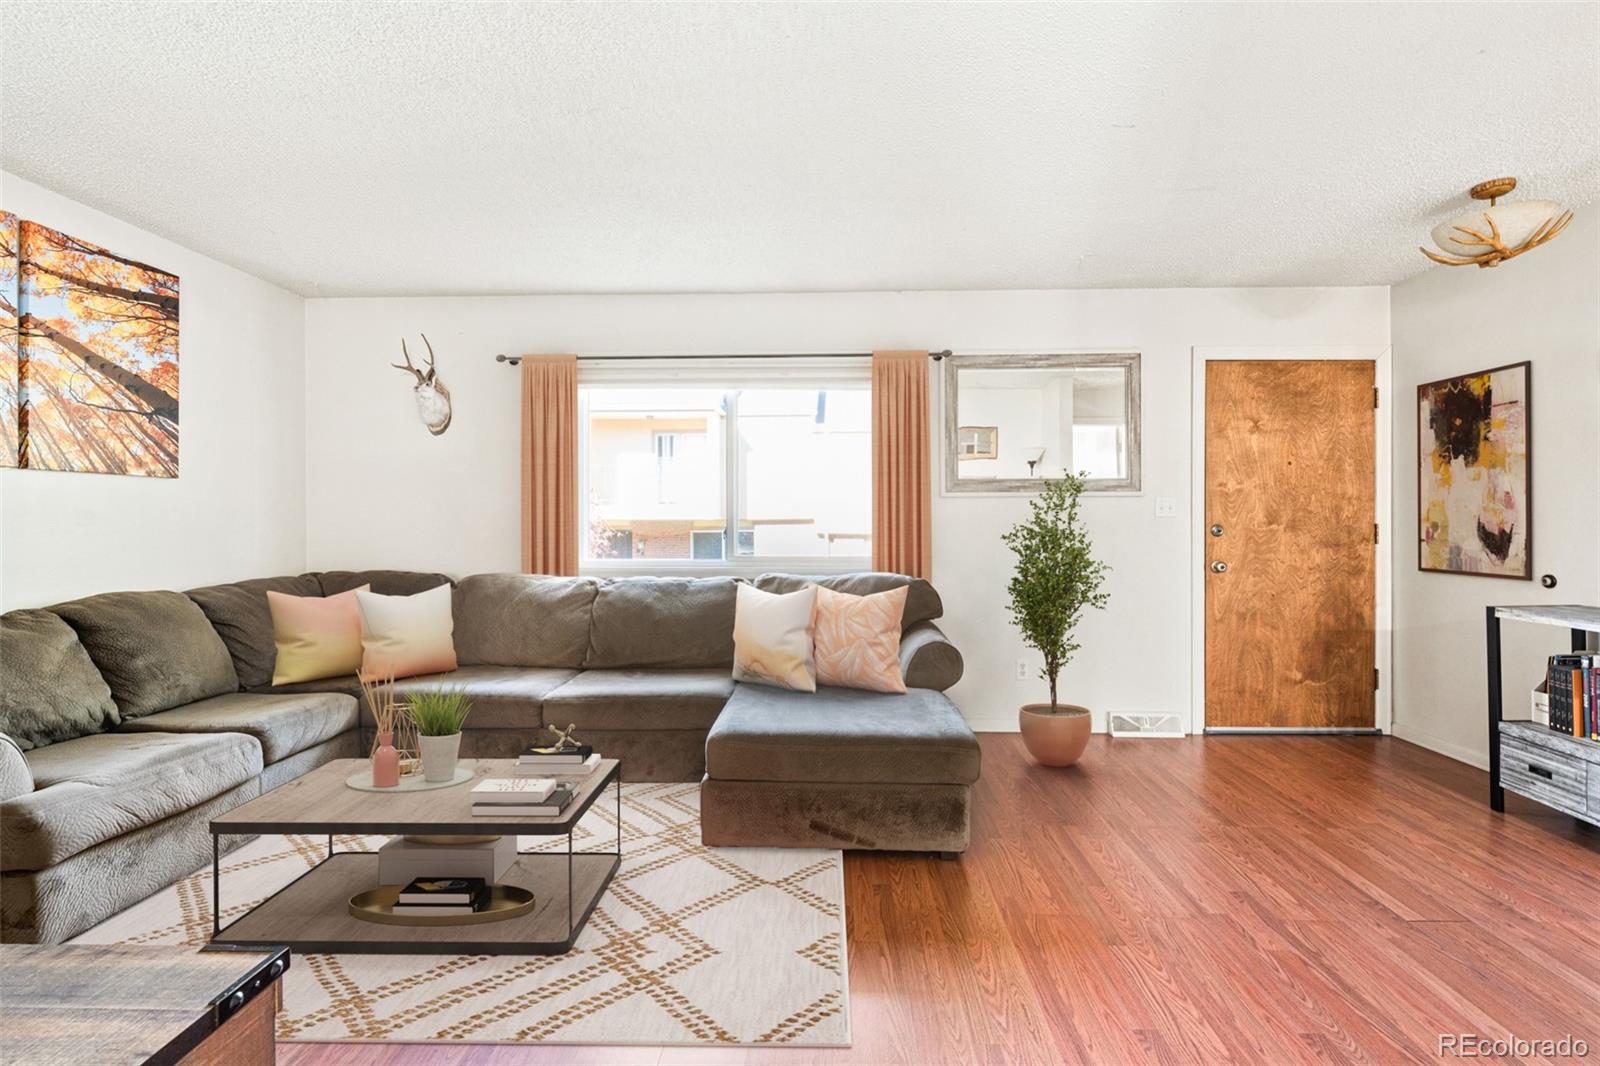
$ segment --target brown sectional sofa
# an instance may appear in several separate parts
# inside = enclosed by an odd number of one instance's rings
[[[899,696],[830,689],[801,695],[731,680],[733,614],[737,583],[733,578],[561,578],[486,573],[452,583],[458,671],[398,682],[400,693],[435,687],[462,688],[473,700],[461,747],[465,756],[512,756],[540,737],[545,724],[576,725],[578,736],[622,760],[627,781],[702,781],[703,834],[707,844],[834,847],[959,852],[967,846],[970,787],[980,772],[977,740],[943,692],[961,677],[961,657],[933,623],[943,609],[932,586],[894,574],[858,574],[814,579],[857,594],[911,583],[902,635],[902,664],[911,692]],[[371,721],[354,676],[273,688],[274,640],[265,592],[324,596],[364,585],[386,594],[413,594],[451,581],[442,573],[336,571],[251,580],[188,591],[112,593],[0,616],[0,729],[21,747],[0,742],[0,941],[56,942],[70,937],[209,861],[208,819],[330,760],[362,753],[371,743]],[[786,592],[812,578],[764,574],[757,587]]]

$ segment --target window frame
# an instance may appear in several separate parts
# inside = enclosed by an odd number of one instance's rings
[[[752,577],[767,573],[835,574],[872,570],[871,556],[738,556],[737,551],[739,524],[738,486],[739,480],[738,392],[746,389],[806,387],[820,389],[871,388],[870,358],[762,357],[634,357],[625,359],[600,357],[578,361],[579,575],[601,577],[648,576],[721,576]],[[624,559],[592,559],[586,558],[589,498],[589,411],[587,389],[666,387],[720,389],[728,400],[723,425],[723,463],[724,559],[717,560],[628,558]]]

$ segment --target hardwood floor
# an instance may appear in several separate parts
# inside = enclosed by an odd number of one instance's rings
[[[1600,837],[1515,796],[1502,816],[1486,807],[1486,774],[1393,738],[1252,736],[1115,741],[1097,735],[1081,767],[1058,772],[1031,765],[1015,735],[987,734],[970,851],[959,863],[918,856],[848,855],[846,868],[853,1048],[836,1050],[279,1044],[281,1066],[506,1066],[523,1063],[939,1063],[1010,1062],[1179,1063],[1436,1062],[1442,1033],[1537,1039],[1574,1035],[1600,1050]]]

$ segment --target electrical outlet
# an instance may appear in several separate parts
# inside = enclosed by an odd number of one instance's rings
[[[1019,680],[1026,680],[1030,677],[1029,663],[1024,659],[1018,659],[1016,665],[1016,678]]]

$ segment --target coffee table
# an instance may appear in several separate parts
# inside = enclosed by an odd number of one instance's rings
[[[621,863],[620,762],[607,758],[589,775],[575,779],[577,794],[559,819],[472,815],[471,783],[492,776],[510,776],[513,759],[461,760],[472,773],[470,782],[437,790],[388,793],[355,790],[344,781],[367,760],[334,760],[210,821],[213,849],[213,944],[237,947],[279,945],[310,953],[564,954],[571,948]],[[536,900],[530,913],[482,924],[400,926],[366,921],[348,913],[352,896],[378,886],[378,853],[334,850],[334,835],[566,836],[566,851],[522,852],[500,883],[531,890]],[[221,926],[220,836],[251,834],[328,834],[328,853],[316,866],[227,925]],[[612,852],[574,851],[573,830],[609,785],[614,787],[617,818],[616,847]]]

